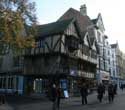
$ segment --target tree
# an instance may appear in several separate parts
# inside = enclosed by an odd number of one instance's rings
[[[12,50],[17,53],[20,53],[21,50],[28,47],[32,47],[34,43],[35,29],[36,24],[35,7],[35,3],[33,2],[29,2],[29,0],[0,0],[0,54],[4,54],[9,51],[7,50]]]

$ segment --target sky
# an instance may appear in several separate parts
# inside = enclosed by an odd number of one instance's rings
[[[125,49],[124,45],[125,41],[125,29],[124,31],[125,23],[125,11],[124,13],[125,7],[125,0],[31,0],[35,2],[36,2],[36,12],[38,20],[38,21],[40,24],[44,24],[56,21],[59,17],[65,13],[68,9],[72,7],[73,8],[77,10],[79,10],[80,6],[84,4],[86,4],[87,8],[87,15],[92,19],[97,18],[99,12],[100,13],[101,13],[103,21],[103,22],[105,29],[105,33],[108,37],[108,40],[110,44],[112,44],[118,42],[119,46],[121,51],[125,53]]]

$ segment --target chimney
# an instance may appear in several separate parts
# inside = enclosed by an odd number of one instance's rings
[[[80,12],[83,16],[87,16],[87,8],[85,4],[83,6],[82,4],[80,8]]]

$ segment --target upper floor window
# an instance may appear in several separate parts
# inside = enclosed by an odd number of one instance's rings
[[[41,40],[36,41],[36,47],[39,48],[44,47],[45,43],[45,40],[43,39]]]
[[[108,55],[110,55],[110,51],[108,51]]]
[[[103,47],[101,46],[97,47],[99,48],[99,53],[102,57],[103,55]]]
[[[0,59],[0,69],[2,66],[3,58],[1,56]]]
[[[113,76],[115,76],[115,70],[113,70]]]
[[[98,43],[99,42],[101,42],[101,36],[100,32],[97,32]]]
[[[112,53],[112,58],[114,58],[114,55]]]
[[[16,57],[13,57],[13,63],[14,67],[19,67],[23,65],[23,58],[18,56],[14,56]]]
[[[107,44],[108,46],[108,41]]]
[[[103,60],[100,60],[100,69],[104,70],[104,64]]]
[[[40,47],[44,47],[45,43],[45,40],[40,40]]]
[[[89,56],[90,53],[89,52],[90,48],[88,46],[84,45],[83,46],[82,52],[86,55]]]
[[[97,54],[96,51],[92,50],[91,53],[91,57],[96,59],[97,58]]]
[[[111,65],[110,59],[108,61],[110,66],[110,63]]]
[[[79,44],[78,39],[72,36],[66,36],[65,40],[65,44],[68,48],[70,50],[78,49]]]
[[[111,76],[111,68],[109,68],[109,73]]]

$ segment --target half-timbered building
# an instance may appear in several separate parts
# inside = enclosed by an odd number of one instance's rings
[[[24,65],[24,72],[26,84],[24,88],[27,90],[38,93],[43,93],[47,90],[49,89],[51,83],[55,83],[59,84],[62,89],[66,89],[71,93],[77,92],[78,89],[76,89],[81,81],[85,81],[90,85],[92,86],[95,77],[97,60],[96,42],[94,38],[92,44],[90,37],[91,32],[85,31],[82,34],[79,28],[79,25],[76,20],[76,19],[71,18],[73,19],[68,19],[59,21],[52,23],[38,26],[38,33],[36,37],[36,46],[35,48],[27,49],[25,50]]]

